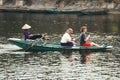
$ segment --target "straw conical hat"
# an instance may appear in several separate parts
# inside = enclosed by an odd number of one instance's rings
[[[26,24],[21,28],[24,29],[30,29],[32,27],[30,25]]]

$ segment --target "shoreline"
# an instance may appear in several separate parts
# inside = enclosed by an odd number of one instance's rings
[[[20,8],[12,7],[14,8],[9,7],[5,8],[7,7],[0,7],[0,12],[15,12],[22,13],[20,12],[25,13],[57,13],[55,14],[60,13],[61,15],[61,13],[65,14],[65,13],[69,14],[72,13],[76,14],[74,13],[78,14],[76,13],[82,13],[80,12],[87,9],[79,10],[75,9],[77,10],[74,9],[65,9],[67,10],[63,9],[65,10],[60,10],[56,8],[46,8],[36,9],[24,8]],[[118,10],[109,10],[109,8],[107,14],[120,14],[120,11]],[[92,9],[89,10],[88,8],[87,10],[91,11]],[[100,9],[102,8],[98,9],[98,10],[102,10]],[[95,11],[94,10],[94,12],[95,12]]]

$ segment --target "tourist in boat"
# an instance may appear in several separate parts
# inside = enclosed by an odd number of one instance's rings
[[[61,41],[61,46],[67,46],[71,47],[76,43],[72,40],[71,35],[73,33],[73,29],[72,28],[68,28],[65,33],[62,37],[60,43]]]
[[[39,39],[40,38],[45,40],[49,38],[44,37],[48,34],[46,33],[41,34],[43,35],[37,34],[31,34],[29,30],[31,27],[30,25],[26,24],[21,28],[25,31],[23,31],[25,40],[28,39],[33,39],[31,40]]]
[[[101,46],[95,43],[90,41],[90,35],[86,36],[87,28],[86,26],[82,26],[80,30],[81,31],[80,38],[80,45],[82,46],[86,46],[87,47],[92,46],[101,47]]]

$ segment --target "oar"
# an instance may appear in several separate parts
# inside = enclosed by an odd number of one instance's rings
[[[45,42],[40,46],[45,46],[47,43],[47,41],[43,41]]]
[[[27,51],[31,49],[35,44],[43,38],[42,36],[41,38],[37,39],[32,43],[30,47],[29,47],[24,51]]]
[[[38,41],[43,40],[44,37],[45,39],[45,36],[40,37],[42,38],[38,38],[31,44],[32,45],[25,50],[26,51],[30,50],[30,47],[31,49],[34,45],[35,47],[35,45]],[[45,42],[40,46],[44,46],[46,44],[46,40]]]

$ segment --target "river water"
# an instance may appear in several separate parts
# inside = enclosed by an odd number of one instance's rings
[[[120,78],[120,33],[120,15],[99,15],[83,16],[75,14],[40,14],[20,13],[0,13],[0,80],[119,80]],[[54,51],[56,52],[26,52],[18,47],[9,43],[7,39],[11,37],[19,38],[23,38],[21,27],[26,23],[32,26],[31,32],[34,33],[40,33],[47,32],[49,36],[53,36],[50,41],[59,42],[61,36],[68,27],[72,27],[74,30],[74,36],[78,35],[79,34],[79,30],[82,25],[87,24],[89,32],[91,32],[92,38],[91,40],[101,45],[105,43],[107,43],[110,45],[114,46],[113,50],[109,52],[100,52],[82,53],[76,52],[68,53],[70,52],[65,53]]]

